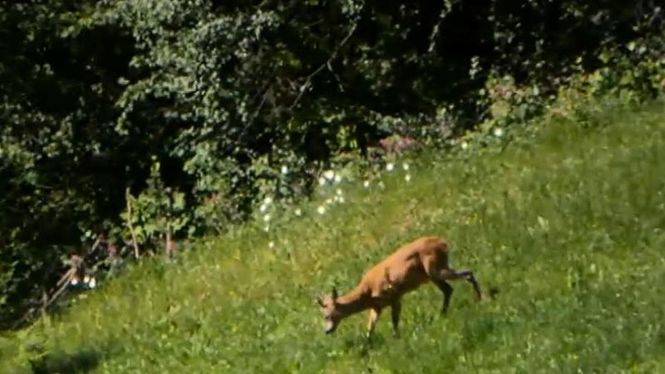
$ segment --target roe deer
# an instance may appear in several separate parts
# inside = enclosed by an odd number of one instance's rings
[[[442,314],[447,311],[453,291],[453,287],[446,281],[461,279],[468,281],[473,287],[478,301],[482,299],[481,290],[471,270],[455,271],[449,267],[448,256],[448,244],[444,239],[432,236],[418,238],[414,241],[402,246],[389,256],[374,266],[365,273],[360,282],[353,290],[339,297],[333,286],[332,294],[317,298],[324,316],[324,327],[326,335],[334,332],[343,319],[353,314],[369,309],[369,317],[367,337],[371,336],[382,310],[387,307],[391,307],[393,332],[397,335],[401,308],[401,297],[406,293],[429,281],[433,282],[443,293]]]
[[[417,148],[420,144],[418,141],[411,137],[396,135],[392,135],[378,140],[367,145],[364,154],[371,159],[381,159],[387,155],[399,155],[406,151]]]
[[[387,153],[401,153],[406,150],[417,147],[419,143],[413,138],[406,136],[393,135],[379,140],[379,144],[382,149]]]

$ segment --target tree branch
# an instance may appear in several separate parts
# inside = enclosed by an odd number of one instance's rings
[[[311,86],[311,82],[313,78],[327,67],[331,66],[331,63],[337,56],[342,47],[346,44],[351,37],[355,31],[357,27],[357,23],[354,23],[347,34],[342,40],[335,48],[328,59],[310,74],[305,78],[305,82],[300,86],[298,95],[291,105],[289,106],[289,110],[293,110],[299,102],[307,89]]]
[[[133,245],[135,258],[138,259],[139,257],[139,252],[136,235],[133,226],[131,222],[132,213],[131,206],[131,196],[129,188],[126,188],[127,215],[126,224],[130,232],[132,239],[132,243]]]

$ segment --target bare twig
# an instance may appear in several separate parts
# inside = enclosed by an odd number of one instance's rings
[[[439,31],[440,26],[443,20],[448,14],[452,8],[458,1],[450,2],[450,8],[447,7],[445,1],[442,5],[442,8],[437,21],[433,28],[429,38],[429,42],[428,53],[432,53],[436,45],[436,41]]]
[[[43,290],[42,293],[42,305],[41,312],[43,317],[47,316],[46,315],[46,309],[49,304],[49,299],[48,294],[46,290]]]
[[[57,282],[56,287],[60,287],[64,285],[66,286],[66,285],[70,283],[76,273],[76,268],[72,267],[70,267],[65,274],[61,277],[59,281]]]
[[[31,308],[19,319],[13,323],[13,328],[16,328],[33,318],[37,312],[45,316],[48,308],[51,305],[61,296],[73,279],[83,273],[85,268],[84,259],[75,254],[70,257],[69,264],[69,268],[58,281],[55,287],[56,291],[51,293],[45,289],[42,291],[41,302],[36,306]]]
[[[61,285],[57,291],[53,293],[51,297],[46,299],[47,301],[43,306],[42,308],[45,313],[46,308],[56,301],[56,300],[64,291],[73,277],[75,273],[76,272],[71,272],[71,268],[66,274],[68,277],[65,282]]]
[[[167,256],[169,257],[173,257],[176,253],[176,244],[174,240],[172,239],[172,235],[170,225],[169,225],[166,232],[165,239],[165,251]]]
[[[340,78],[335,72],[332,67],[332,66],[329,61],[327,64],[328,69],[333,75],[337,82],[340,92],[344,93],[344,88]]]
[[[327,67],[331,66],[331,63],[337,56],[342,47],[346,44],[351,37],[355,31],[357,27],[357,23],[354,23],[347,34],[342,40],[335,48],[328,59],[310,74],[305,78],[305,82],[299,87],[299,92],[296,98],[293,103],[289,106],[289,110],[293,110],[299,102],[304,94],[310,86],[313,78]]]
[[[95,242],[92,245],[90,250],[88,254],[89,255],[93,254],[98,248],[98,246],[102,244],[105,240],[101,235],[97,235]]]
[[[132,237],[132,241],[134,252],[135,258],[138,259],[139,257],[139,252],[136,235],[133,226],[131,222],[132,213],[131,196],[129,187],[126,190],[127,213],[126,224],[129,230]]]
[[[272,87],[273,86],[269,85],[268,86],[263,92],[264,92],[261,98],[261,100],[255,111],[252,114],[249,121],[248,122],[243,128],[243,129],[238,137],[238,139],[242,139],[248,129],[251,127],[258,116],[265,103],[269,92]]]

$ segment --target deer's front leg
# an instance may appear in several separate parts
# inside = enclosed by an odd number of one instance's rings
[[[394,336],[399,336],[398,326],[399,324],[401,309],[401,301],[399,300],[395,300],[391,305],[391,315],[392,319],[393,331]]]
[[[368,325],[367,336],[368,340],[370,338],[378,320],[381,312],[381,308],[377,307],[371,307],[369,311],[369,316]]]

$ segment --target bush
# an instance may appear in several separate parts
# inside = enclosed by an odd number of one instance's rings
[[[62,262],[73,251],[80,252],[85,233],[110,236],[118,243],[144,251],[157,247],[167,234],[178,238],[227,230],[231,225],[251,217],[253,207],[266,196],[292,203],[314,191],[320,171],[363,153],[381,138],[395,133],[438,145],[479,126],[488,135],[539,114],[569,76],[596,71],[591,87],[599,93],[618,90],[636,100],[643,92],[653,96],[662,86],[662,8],[640,2],[629,6],[618,0],[588,5],[576,1],[478,2],[389,3],[357,0],[290,2],[256,2],[197,0],[138,0],[69,2],[51,1],[0,4],[0,36],[3,52],[0,62],[0,122],[0,249],[2,256],[0,283],[1,327],[8,327],[48,291],[64,269]]]

